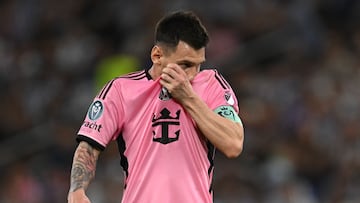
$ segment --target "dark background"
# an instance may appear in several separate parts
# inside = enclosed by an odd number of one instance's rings
[[[360,0],[210,0],[134,1],[112,0],[99,1],[91,0],[2,0],[0,7],[0,203],[66,203],[72,157],[76,146],[75,137],[91,101],[101,84],[106,67],[111,73],[150,67],[150,50],[153,44],[153,32],[156,21],[167,12],[179,9],[192,9],[200,16],[210,33],[211,41],[207,51],[207,67],[216,68],[227,78],[237,95],[245,130],[244,151],[238,159],[228,160],[218,153],[216,159],[214,183],[216,203],[351,203],[360,202],[360,107]],[[113,143],[100,157],[96,177],[89,189],[88,194],[94,203],[106,203],[120,202],[123,178],[116,147]]]

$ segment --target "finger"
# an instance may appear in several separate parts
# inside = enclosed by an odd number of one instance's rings
[[[162,74],[168,75],[168,76],[172,78],[176,78],[178,77],[178,73],[171,67],[166,67],[162,70]]]
[[[178,64],[172,63],[170,65],[169,63],[167,67],[172,70],[179,75],[186,77],[187,76],[186,73],[183,68],[181,68]]]
[[[161,80],[165,81],[163,82],[172,83],[170,82],[174,80],[174,79],[171,75],[165,72],[164,71],[161,75]]]
[[[176,64],[169,64],[165,69],[164,67],[164,72],[169,74],[173,79],[180,82],[181,81],[190,81],[188,74],[178,65]]]
[[[162,87],[166,88],[170,93],[172,89],[172,87],[171,83],[168,82],[162,79],[159,80],[161,81],[159,81]]]

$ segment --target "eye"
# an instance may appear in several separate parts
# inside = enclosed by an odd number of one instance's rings
[[[194,64],[189,62],[184,62],[177,64],[182,68],[184,69],[189,68],[193,66],[194,66]]]

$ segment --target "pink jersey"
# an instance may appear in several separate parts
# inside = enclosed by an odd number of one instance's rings
[[[190,116],[181,105],[174,101],[168,93],[161,86],[158,79],[153,81],[147,71],[143,70],[116,78],[108,83],[98,94],[91,105],[84,122],[79,131],[77,139],[86,141],[102,150],[113,140],[117,141],[121,158],[121,164],[125,173],[124,193],[122,203],[211,203],[213,199],[212,185],[213,169],[213,162],[215,150],[212,144],[205,139]],[[202,70],[191,82],[194,90],[212,110],[220,106],[232,106],[238,114],[238,104],[235,96],[230,86],[216,70]]]

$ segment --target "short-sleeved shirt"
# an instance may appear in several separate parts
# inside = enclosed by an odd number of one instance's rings
[[[86,141],[103,151],[111,141],[117,141],[125,177],[122,203],[208,203],[213,201],[212,183],[213,175],[213,163],[215,148],[201,133],[193,119],[180,104],[176,102],[166,90],[159,84],[159,79],[153,80],[146,69],[116,78],[107,83],[94,99],[90,106],[84,121],[78,133],[77,141]],[[191,82],[193,89],[208,106],[214,110],[221,106],[232,106],[238,114],[238,103],[233,91],[228,83],[215,69],[207,69],[199,72]]]

